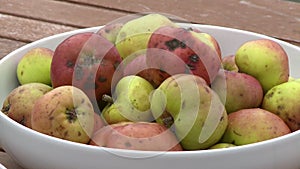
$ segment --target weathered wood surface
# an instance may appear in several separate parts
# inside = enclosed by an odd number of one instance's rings
[[[101,25],[105,24],[114,19],[130,14],[141,12],[156,12],[165,13],[178,16],[190,22],[197,23],[215,25],[247,30],[264,34],[278,38],[300,46],[300,3],[278,0],[229,0],[225,1],[215,0],[187,0],[183,1],[173,0],[159,0],[155,1],[133,0],[67,0],[63,1],[45,0],[0,0],[0,21],[1,25],[0,36],[1,47],[0,54],[0,59],[24,43],[28,43],[47,36],[75,29]]]
[[[291,2],[282,0],[179,0],[156,0],[152,1],[142,0],[0,0],[0,59],[14,50],[24,45],[42,38],[56,34],[82,28],[103,25],[115,19],[129,14],[153,12],[164,13],[179,17],[189,22],[195,23],[215,25],[229,27],[251,31],[263,34],[287,41],[293,44],[300,46],[300,3]],[[0,152],[0,162],[10,169],[15,169],[19,168],[5,152]]]

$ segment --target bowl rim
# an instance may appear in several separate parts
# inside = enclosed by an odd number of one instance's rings
[[[275,138],[259,142],[234,147],[217,149],[210,149],[187,151],[153,151],[133,150],[112,148],[95,146],[86,144],[78,143],[58,138],[44,134],[24,126],[18,123],[7,116],[0,110],[0,118],[2,118],[6,121],[12,126],[25,131],[42,138],[54,142],[65,144],[69,146],[75,146],[78,148],[84,148],[88,151],[112,151],[118,153],[139,154],[143,154],[150,155],[154,153],[162,153],[166,155],[174,156],[191,155],[200,155],[214,153],[216,152],[221,153],[233,152],[246,151],[250,149],[258,149],[263,146],[274,143],[277,143],[300,134],[300,130],[292,132],[288,134]],[[94,32],[99,29],[105,25],[101,26],[98,26],[86,28],[78,29],[70,31],[49,36],[35,41],[27,44],[11,52],[5,56],[0,60],[0,65],[5,63],[8,60],[14,55],[27,48],[30,46],[36,45],[44,41],[48,41],[52,39],[63,37],[82,32]],[[232,31],[261,37],[273,40],[291,48],[295,49],[300,51],[300,47],[297,46],[279,39],[258,33],[234,28],[213,25],[199,24],[181,23],[177,23],[180,25],[185,27],[189,27],[194,26],[199,28],[203,28],[223,30]]]
[[[183,151],[151,151],[137,150],[133,150],[113,148],[103,147],[80,143],[70,141],[55,137],[44,134],[24,126],[13,120],[0,111],[0,118],[2,118],[8,122],[6,123],[8,123],[14,127],[17,127],[18,130],[24,130],[24,132],[28,132],[29,134],[34,135],[37,137],[42,137],[40,138],[45,139],[51,142],[61,143],[66,145],[67,146],[76,146],[76,148],[83,148],[87,150],[88,151],[106,151],[110,152],[127,154],[127,153],[135,155],[142,155],[140,154],[146,155],[161,154],[173,156],[180,155],[202,155],[204,154],[209,155],[209,153],[214,153],[216,152],[221,153],[225,153],[229,152],[233,153],[235,152],[251,150],[258,149],[263,146],[264,146],[281,142],[291,137],[295,137],[296,135],[300,135],[300,130],[275,138],[267,140],[249,144],[232,147],[229,148],[213,149],[194,150],[190,151],[187,150]],[[4,149],[5,151],[5,147],[3,147]]]

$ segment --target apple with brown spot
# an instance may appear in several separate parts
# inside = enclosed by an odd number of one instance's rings
[[[53,58],[51,66],[51,75],[52,83],[54,88],[59,86],[66,85],[72,85],[77,87],[84,91],[92,102],[94,106],[95,111],[100,114],[98,107],[102,102],[102,94],[110,94],[111,90],[112,82],[112,78],[116,69],[119,65],[121,61],[120,56],[113,43],[98,34],[89,32],[85,32],[83,33],[79,33],[71,36],[66,39],[59,44],[54,52]]]
[[[71,141],[82,143],[88,143],[93,133],[94,127],[94,112],[92,104],[87,96],[84,92],[77,88],[73,86],[61,86],[56,88],[55,88],[38,99],[35,104],[32,111],[32,129],[45,134],[59,138]]]
[[[221,142],[225,143],[229,143],[237,145],[242,145],[259,142],[275,138],[291,133],[290,129],[284,121],[278,116],[266,110],[259,108],[253,108],[249,109],[244,109],[228,114],[228,125],[226,130],[221,141]]]

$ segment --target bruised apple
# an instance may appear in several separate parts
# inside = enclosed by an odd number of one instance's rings
[[[166,72],[171,75],[182,73],[193,74],[203,78],[209,85],[216,76],[221,66],[221,60],[216,47],[212,43],[212,41],[202,34],[189,30],[182,28],[167,26],[163,26],[154,31],[151,36],[148,43],[147,56],[146,62],[150,66],[161,70]]]
[[[300,107],[300,103],[299,105],[300,98],[298,97],[300,93],[300,84],[299,80],[295,80],[293,81],[289,81],[276,86],[270,89],[265,95],[263,99],[262,106],[262,108],[267,110],[277,115],[283,119],[292,131],[295,131],[300,130],[300,112],[299,114]]]
[[[87,96],[79,89],[73,86],[62,86],[53,89],[38,99],[35,104],[32,111],[32,120],[31,118],[32,129],[45,134],[59,138],[71,141],[82,143],[88,143],[93,132],[94,128],[94,111],[91,103]]]
[[[44,95],[46,93],[52,90],[53,89],[49,86],[45,84],[41,83],[26,83],[26,84],[19,86],[10,92],[9,94],[4,101],[1,111],[9,117],[19,123],[27,127],[31,128],[31,112],[37,99]]]
[[[182,147],[174,134],[168,129],[164,126],[157,123],[145,122],[121,122],[123,123],[118,123],[106,126],[97,131],[92,139],[90,143],[91,145],[102,146],[112,148],[126,149],[133,150],[156,151],[181,151]]]
[[[54,53],[52,62],[51,67],[51,75],[52,83],[54,88],[59,86],[66,85],[72,85],[77,87],[84,91],[92,102],[95,107],[100,103],[103,94],[110,94],[111,90],[111,85],[112,77],[121,60],[117,50],[111,42],[105,38],[98,34],[89,32],[85,32],[83,33],[79,33],[69,37],[59,44]]]

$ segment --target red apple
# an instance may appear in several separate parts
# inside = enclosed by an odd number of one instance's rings
[[[66,39],[58,45],[54,53],[52,62],[51,67],[51,75],[52,83],[54,88],[59,86],[66,85],[72,85],[77,87],[84,91],[88,96],[94,105],[95,111],[99,112],[97,107],[101,100],[103,94],[111,94],[111,85],[112,78],[116,69],[121,61],[121,58],[113,43],[112,43],[100,35],[95,33],[86,32],[84,33],[79,33],[71,36]]]

